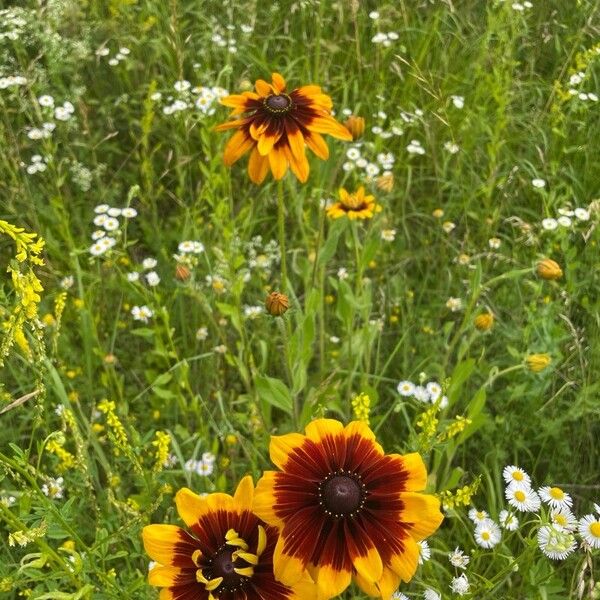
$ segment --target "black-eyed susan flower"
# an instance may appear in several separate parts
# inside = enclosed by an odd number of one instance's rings
[[[332,100],[316,85],[303,86],[287,93],[286,82],[280,74],[272,73],[272,84],[260,79],[255,82],[255,92],[246,91],[239,95],[231,95],[219,100],[223,105],[233,108],[231,115],[242,117],[216,126],[217,130],[237,129],[225,148],[224,161],[229,167],[247,152],[251,151],[248,167],[249,178],[256,184],[262,183],[269,169],[276,180],[282,179],[289,167],[300,182],[305,182],[309,174],[309,165],[305,152],[306,145],[321,159],[326,160],[329,155],[328,147],[321,134],[327,134],[343,140],[352,141],[352,134],[331,116]]]
[[[360,186],[356,192],[350,193],[342,187],[339,191],[339,201],[330,205],[327,209],[327,215],[332,218],[339,218],[345,216],[352,220],[359,219],[370,219],[383,208],[375,202],[374,196],[365,194],[364,186]]]
[[[248,476],[241,481],[233,497],[222,493],[214,493],[202,498],[185,488],[177,492],[175,500],[179,514],[188,527],[190,532],[173,525],[164,524],[150,525],[143,529],[143,541],[147,553],[157,564],[149,572],[149,584],[162,588],[160,600],[283,600],[304,600],[316,599],[316,590],[309,578],[299,579],[294,589],[275,580],[273,574],[273,554],[277,538],[277,529],[260,521],[251,510],[254,492],[253,480]]]
[[[369,427],[364,422],[354,421],[345,427],[337,420],[319,419],[307,425],[304,435],[296,433],[273,437],[270,446],[271,459],[280,470],[265,472],[256,489],[254,510],[263,520],[279,529],[280,535],[273,556],[275,578],[287,585],[294,585],[307,570],[317,585],[320,600],[327,600],[343,592],[353,579],[370,596],[389,599],[402,581],[409,581],[414,575],[419,559],[418,542],[436,531],[442,520],[438,500],[433,496],[419,493],[426,485],[426,469],[419,454],[385,454]]]

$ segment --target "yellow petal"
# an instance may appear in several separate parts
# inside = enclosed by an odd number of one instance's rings
[[[272,151],[273,147],[281,137],[281,133],[276,133],[278,134],[270,135],[262,134],[258,139],[258,143],[257,147],[259,152],[262,156],[266,156]]]
[[[251,511],[253,502],[254,490],[254,484],[251,476],[248,475],[243,478],[238,485],[234,495],[234,499],[235,503],[240,510],[246,510]]]
[[[420,491],[424,490],[426,486],[427,476],[426,468],[422,458],[418,453],[412,453],[401,456],[404,469],[408,472],[409,476],[405,484],[405,491]]]
[[[291,170],[301,183],[305,183],[308,179],[310,168],[303,148],[299,156],[296,156],[287,144],[283,147],[285,155],[289,163]]]
[[[396,574],[390,569],[385,568],[381,579],[377,584],[379,589],[382,600],[390,600],[395,591],[398,589],[400,582],[400,577]]]
[[[273,471],[266,471],[258,481],[254,495],[253,508],[253,512],[261,519],[267,523],[280,529],[283,527],[283,522],[277,515],[275,511],[276,501],[274,493],[274,485],[277,472]]]
[[[159,587],[169,587],[174,585],[176,581],[182,574],[184,570],[169,566],[156,565],[150,571],[148,577],[148,584]]]
[[[352,577],[352,570],[338,570],[328,565],[319,567],[317,576],[318,596],[319,600],[328,600],[340,594],[350,585]]]
[[[417,542],[424,539],[436,531],[443,520],[443,516],[440,510],[440,501],[435,497],[431,495],[421,494],[414,492],[401,492],[400,498],[404,505],[404,507],[400,515],[400,520],[405,523],[412,523],[410,534]]]
[[[324,418],[320,419],[316,419],[308,424],[305,429],[306,436],[314,442],[318,443],[328,436],[334,437],[342,433],[344,429],[342,423],[334,419],[327,419]]]
[[[279,148],[273,148],[273,150],[268,154],[269,162],[272,174],[275,179],[278,180],[282,179],[286,172],[288,167],[288,162],[285,156],[283,151]]]
[[[187,488],[183,488],[176,493],[175,501],[179,515],[186,524],[189,527],[196,524],[201,517],[209,511],[209,508],[204,497],[202,498]]]
[[[405,582],[408,582],[414,575],[418,566],[419,548],[416,542],[411,538],[407,538],[401,541],[404,547],[403,552],[391,555],[389,567]]]
[[[284,547],[285,541],[283,537],[279,536],[274,550],[273,559],[273,563],[274,575],[276,579],[285,585],[289,586],[293,586],[301,580],[304,574],[305,568],[303,561],[296,557],[289,555],[284,552]]]
[[[265,81],[260,79],[255,82],[255,86],[256,90],[261,97],[265,97],[270,95],[273,93],[272,86]]]
[[[232,136],[227,145],[224,152],[224,161],[227,166],[230,166],[234,163],[255,144],[254,140],[243,130],[239,130]]]
[[[291,453],[305,444],[306,438],[302,434],[296,433],[285,434],[287,435],[276,436],[272,436],[269,447],[270,457],[273,463],[281,470],[285,470],[285,466]]]
[[[368,548],[367,555],[358,555],[352,557],[352,563],[357,572],[368,581],[375,583],[381,578],[383,571],[383,564],[379,553],[375,547]]]
[[[309,135],[305,136],[305,141],[309,148],[313,151],[315,155],[324,160],[327,160],[329,156],[329,150],[327,145],[323,137],[319,133],[313,132],[309,132]]]
[[[261,184],[264,180],[268,171],[269,165],[269,159],[265,156],[261,156],[256,146],[251,153],[248,165],[248,171],[251,181],[257,185]]]
[[[352,141],[352,135],[346,128],[331,117],[315,117],[311,122],[307,124],[307,129],[319,133],[324,133],[343,140]]]
[[[151,559],[163,565],[175,565],[176,558],[178,567],[185,566],[191,568],[193,567],[192,556],[194,547],[187,538],[189,537],[187,533],[177,526],[166,524],[157,524],[144,527],[142,537],[145,550]],[[184,553],[189,545],[189,554]]]
[[[272,85],[274,89],[278,94],[284,91],[286,87],[286,83],[284,78],[278,73],[274,72],[272,75]]]

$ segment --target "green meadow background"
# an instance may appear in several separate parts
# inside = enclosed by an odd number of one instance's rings
[[[159,597],[146,583],[148,563],[140,540],[145,523],[178,522],[172,495],[183,485],[200,492],[233,491],[241,476],[269,469],[269,435],[301,430],[312,417],[355,418],[351,401],[360,392],[370,396],[370,423],[387,452],[422,452],[430,470],[429,492],[443,493],[471,485],[473,505],[496,517],[504,505],[502,468],[516,463],[530,474],[536,486],[558,484],[572,495],[577,515],[589,513],[600,497],[600,341],[598,221],[600,217],[599,137],[600,3],[592,0],[534,0],[532,7],[491,0],[354,1],[28,0],[0,3],[0,265],[26,274],[31,267],[42,285],[37,318],[30,314],[12,345],[11,320],[22,297],[7,271],[0,283],[0,597],[44,599],[150,599]],[[244,159],[228,170],[221,160],[228,134],[213,130],[230,112],[214,101],[207,113],[194,105],[198,93],[174,88],[177,81],[238,93],[276,70],[293,88],[310,83],[320,84],[333,100],[337,119],[345,121],[343,109],[366,118],[360,150],[374,164],[379,153],[393,154],[393,187],[384,190],[360,168],[348,170],[348,143],[328,138],[330,160],[311,159],[310,180],[302,185],[289,174],[283,181],[289,310],[281,319],[259,311],[269,291],[281,290],[276,183],[251,184]],[[578,550],[565,561],[551,561],[537,549],[534,529],[525,525],[492,550],[477,548],[464,506],[455,506],[429,544],[433,554],[402,593],[418,599],[429,586],[448,598],[454,570],[445,556],[458,545],[472,556],[468,571],[473,599],[597,598],[598,554]],[[383,208],[372,221],[328,220],[323,207],[343,186],[352,191],[364,184]],[[96,205],[135,208],[136,218],[121,219],[115,247],[98,257],[90,253]],[[400,380],[441,383],[448,401],[431,430],[432,406],[397,394]],[[44,238],[43,265],[18,260],[8,224]],[[178,245],[188,239],[204,244],[185,277],[176,273]],[[548,230],[541,221],[582,206],[590,218]],[[538,260],[552,257],[564,270],[561,280],[545,281],[534,272]],[[209,452],[216,456],[212,474],[192,473],[183,466]],[[552,363],[538,374],[526,368],[526,355],[548,353]],[[148,286],[142,260],[154,257],[160,284]],[[51,94],[56,108],[70,101],[65,121],[36,99]],[[487,311],[495,316],[491,331],[478,331],[473,318]],[[164,466],[156,432],[168,433],[170,465]],[[62,497],[50,497],[42,487],[62,476]],[[132,307],[147,306],[154,312],[146,323],[132,318]],[[443,435],[458,416],[468,419],[456,436]],[[45,138],[31,139],[45,122],[56,126]],[[420,142],[424,154],[407,151],[412,139]],[[446,305],[449,297],[462,301],[455,312]],[[385,229],[395,229],[393,242],[380,237]],[[178,99],[192,106],[169,112]],[[15,531],[28,539],[14,544]],[[353,589],[344,598],[363,598]]]

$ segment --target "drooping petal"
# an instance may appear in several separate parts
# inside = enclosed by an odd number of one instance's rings
[[[323,133],[331,135],[336,138],[348,141],[352,141],[352,135],[344,126],[331,117],[325,116],[318,117],[314,117],[306,126],[309,130],[319,133]]]
[[[299,156],[296,156],[289,146],[287,145],[283,147],[285,155],[292,171],[299,181],[303,183],[307,181],[310,169],[308,161],[303,149]]]
[[[268,171],[269,165],[268,157],[260,155],[257,147],[255,147],[251,153],[248,165],[248,171],[251,181],[256,184],[262,183]]]
[[[327,160],[329,156],[329,150],[327,145],[323,137],[319,134],[315,132],[306,132],[309,134],[304,136],[305,141],[309,148],[320,158],[324,160]]]
[[[230,166],[234,163],[249,150],[251,149],[256,142],[243,130],[239,130],[232,136],[227,145],[224,152],[224,161],[227,166]]]
[[[249,123],[252,119],[248,118],[243,119],[239,118],[241,119],[236,119],[229,121],[216,125],[214,129],[217,131],[223,131],[236,128],[239,128]]]
[[[281,146],[277,147],[276,145],[268,155],[270,168],[274,179],[278,180],[282,179],[286,172],[288,167],[288,162],[282,149]]]
[[[275,488],[275,484],[278,473],[274,471],[268,471],[263,473],[262,477],[258,482],[254,495],[253,508],[254,513],[261,519],[270,525],[277,527],[278,529],[282,527],[283,523],[276,513],[275,509],[276,505]]]

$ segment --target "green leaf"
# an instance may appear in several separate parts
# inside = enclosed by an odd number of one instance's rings
[[[269,404],[282,410],[291,416],[293,411],[293,401],[291,393],[285,383],[278,379],[265,376],[257,375],[255,379],[255,385],[257,392],[261,398]]]

